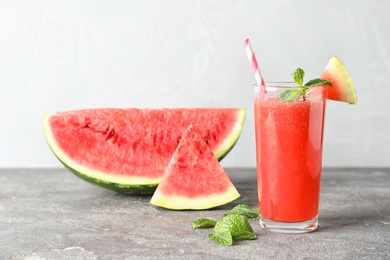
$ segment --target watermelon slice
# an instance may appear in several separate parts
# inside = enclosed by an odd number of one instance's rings
[[[200,133],[194,125],[190,125],[184,134],[164,174],[161,182],[158,186],[150,202],[151,204],[169,209],[182,210],[196,210],[207,209],[226,204],[238,198],[240,195],[229,178]]]
[[[342,62],[335,56],[333,56],[325,68],[321,77],[321,79],[330,81],[333,86],[328,88],[328,99],[345,102],[352,104],[357,104],[357,94],[353,84],[350,76]]]
[[[201,131],[202,136],[220,161],[233,147],[241,133],[245,117],[245,109],[231,108],[212,109],[204,108],[182,109],[120,109],[108,108],[106,109],[90,109],[62,112],[50,115],[45,115],[43,119],[43,126],[46,139],[52,151],[63,164],[72,172],[81,178],[89,182],[108,189],[127,194],[151,194],[156,188],[186,128],[192,123],[196,123]]]

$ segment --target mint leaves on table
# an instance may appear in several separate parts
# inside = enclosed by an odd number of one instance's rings
[[[299,85],[293,89],[282,92],[279,96],[279,98],[283,101],[289,102],[293,102],[297,100],[302,96],[304,101],[306,93],[310,91],[313,86],[325,85],[332,86],[332,84],[330,81],[324,80],[317,78],[304,83],[303,79],[305,74],[304,70],[298,67],[291,75],[296,83]]]
[[[204,228],[210,228],[215,226],[217,222],[209,219],[204,218],[200,218],[193,222],[192,227],[193,229]]]
[[[226,216],[232,214],[234,214],[245,215],[253,219],[259,220],[259,214],[258,210],[254,210],[249,206],[245,204],[239,204],[230,211],[223,214]]]
[[[223,218],[216,222],[212,220],[204,218],[200,218],[193,222],[192,227],[193,229],[202,228],[209,228],[214,227],[215,234],[209,234],[208,237],[210,240],[215,242],[221,245],[227,246],[232,245],[234,241],[239,240],[249,239],[251,240],[256,239],[256,235],[255,235],[251,226],[248,221],[248,218],[259,219],[259,214],[257,210],[253,210],[250,206],[243,204],[239,204],[230,211],[225,213]]]
[[[209,234],[208,236],[209,240],[213,241],[221,245],[228,246],[233,244],[233,238],[231,232],[226,230],[224,231],[217,232],[214,234]]]
[[[235,214],[230,215],[226,216],[217,222],[214,228],[216,234],[209,234],[208,237],[209,239],[222,245],[232,245],[233,241],[236,240],[252,239],[256,239],[256,235],[255,235],[251,226],[250,225],[246,216],[239,215]]]

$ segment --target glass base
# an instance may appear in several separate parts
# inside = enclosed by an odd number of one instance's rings
[[[300,222],[279,222],[266,219],[260,216],[260,224],[261,228],[274,232],[285,233],[306,233],[315,231],[318,227],[318,217],[315,217],[314,219],[306,221]]]

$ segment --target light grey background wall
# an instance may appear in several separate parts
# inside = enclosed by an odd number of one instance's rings
[[[223,166],[255,167],[255,153],[251,86],[254,80],[242,43],[243,38],[250,37],[266,80],[289,80],[289,75],[298,65],[306,70],[307,78],[318,77],[331,56],[337,55],[347,67],[354,81],[359,97],[357,106],[328,101],[324,147],[324,166],[364,167],[369,166],[390,166],[390,104],[390,0],[340,0],[314,1],[208,0],[193,1],[187,0],[122,0],[112,1],[0,0],[0,167],[57,167],[61,166],[50,151],[44,139],[41,123],[43,113],[83,108],[114,107],[247,107],[247,119],[242,135],[235,148],[223,161]]]

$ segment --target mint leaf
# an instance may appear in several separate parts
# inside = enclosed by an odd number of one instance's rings
[[[251,226],[250,225],[246,216],[239,215],[235,214],[231,214],[223,218],[217,222],[214,228],[216,234],[227,232],[230,232],[231,236],[232,236],[233,240],[252,239],[256,239],[256,235],[255,235]]]
[[[279,99],[286,102],[293,102],[297,100],[302,95],[302,91],[298,89],[295,89],[291,90],[286,90],[279,95]]]
[[[299,67],[291,74],[291,75],[296,83],[300,86],[304,85],[303,84],[303,81],[305,73],[304,70]]]
[[[259,214],[258,210],[253,210],[250,206],[243,204],[239,204],[230,211],[223,214],[226,216],[232,214],[244,215],[250,218],[258,220],[259,218]]]
[[[290,90],[286,90],[279,95],[279,99],[286,102],[293,102],[297,100],[302,96],[303,96],[303,101],[305,101],[305,94],[311,90],[309,87],[324,85],[332,86],[332,83],[326,80],[324,80],[317,78],[309,81],[304,84],[303,83],[304,76],[305,74],[304,70],[298,67],[291,75],[299,86],[295,87],[295,88]]]
[[[247,216],[255,219],[259,219],[259,214],[257,210],[253,210],[250,206],[243,204],[239,204],[230,211],[223,214],[226,216],[216,222],[212,220],[205,218],[200,218],[193,222],[192,227],[193,229],[202,228],[207,228],[214,227],[215,234],[208,234],[209,240],[213,241],[221,245],[227,246],[232,245],[235,240],[239,240],[248,239],[252,240],[257,238],[249,222]]]
[[[330,81],[324,80],[317,78],[312,80],[311,80],[304,84],[306,86],[312,86],[327,85],[332,87],[332,83]]]
[[[204,218],[200,218],[196,220],[192,223],[192,227],[193,229],[204,228],[210,228],[215,226],[216,224],[216,222],[212,220]]]
[[[287,90],[283,92],[279,95],[279,99],[286,102],[293,102],[297,100],[302,96],[303,96],[303,100],[305,100],[305,94],[311,90],[311,88],[306,87],[302,87],[302,88]]]
[[[228,231],[221,231],[221,232],[214,234],[209,234],[208,236],[209,240],[213,241],[221,245],[228,246],[232,245],[233,243],[233,239],[231,233]]]

